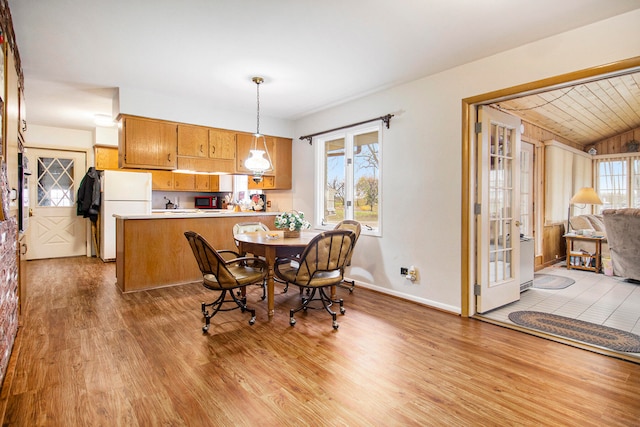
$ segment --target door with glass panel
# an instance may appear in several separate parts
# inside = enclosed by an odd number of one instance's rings
[[[478,136],[478,156],[477,221],[477,262],[476,285],[474,291],[476,298],[476,312],[483,313],[517,300],[520,296],[519,266],[520,248],[520,123],[519,118],[488,107],[479,107],[478,116],[481,126]]]
[[[86,255],[86,219],[81,216],[77,216],[77,209],[76,200],[78,188],[86,172],[86,154],[82,152],[51,150],[28,148],[27,153],[32,174],[29,178],[31,216],[27,233],[28,245],[28,259],[40,259]]]

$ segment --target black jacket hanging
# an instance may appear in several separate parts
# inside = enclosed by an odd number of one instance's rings
[[[96,222],[98,217],[100,206],[100,201],[101,197],[100,192],[100,175],[94,167],[90,167],[84,178],[82,180],[79,187],[77,197],[77,215],[90,218],[91,222]]]

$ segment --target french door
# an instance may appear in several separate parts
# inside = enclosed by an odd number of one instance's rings
[[[474,288],[477,313],[483,313],[517,300],[520,296],[519,264],[520,254],[520,158],[520,119],[489,107],[479,106],[478,111],[479,130],[477,139],[478,143],[478,177],[476,219],[477,231],[476,245],[477,249],[476,284]]]

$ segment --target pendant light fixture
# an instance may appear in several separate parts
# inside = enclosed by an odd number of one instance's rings
[[[256,85],[257,89],[257,126],[256,133],[253,135],[249,158],[246,159],[244,163],[246,168],[252,171],[254,182],[258,183],[262,181],[265,172],[273,170],[272,163],[267,147],[265,136],[260,133],[260,105],[259,86],[265,80],[261,77],[253,77],[252,80]]]

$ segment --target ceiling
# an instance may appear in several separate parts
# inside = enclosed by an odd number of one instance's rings
[[[403,0],[395,2],[384,0],[234,0],[136,0],[8,0],[25,78],[25,94],[29,124],[88,130],[94,129],[93,114],[112,114],[112,101],[119,88],[129,88],[174,98],[181,103],[192,101],[239,112],[255,112],[255,87],[250,78],[256,75],[266,78],[261,88],[261,114],[269,117],[293,120],[352,99],[632,10],[640,8],[640,0],[483,0]],[[582,91],[576,90],[563,98],[574,97]],[[480,26],[491,31],[479,31]]]
[[[608,138],[640,127],[640,73],[632,73],[536,94],[494,104],[498,108],[518,116],[524,120],[535,124],[584,147]]]

